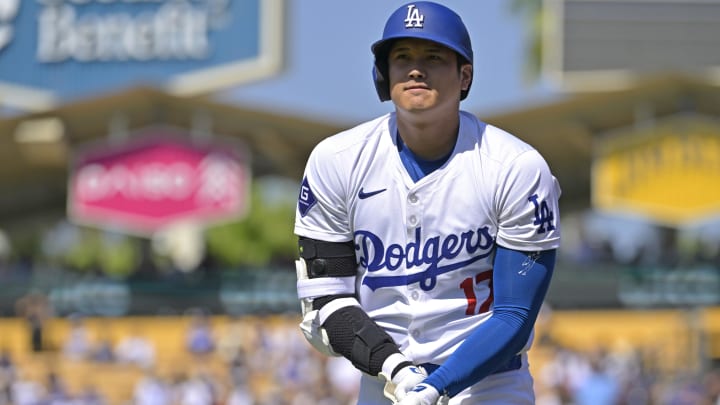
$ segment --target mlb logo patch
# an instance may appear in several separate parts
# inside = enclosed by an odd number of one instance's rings
[[[313,193],[311,189],[308,181],[306,177],[304,177],[300,187],[300,191],[298,199],[298,209],[302,217],[306,216],[310,209],[316,204],[317,200]]]

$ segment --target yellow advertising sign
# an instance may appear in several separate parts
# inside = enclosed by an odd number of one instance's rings
[[[595,208],[607,211],[618,211],[638,214],[661,223],[677,225],[720,214],[720,123],[703,117],[685,116],[657,122],[653,127],[623,131],[598,141],[595,150],[592,173],[592,201]]]

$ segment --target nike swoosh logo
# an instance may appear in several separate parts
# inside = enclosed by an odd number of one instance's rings
[[[383,192],[387,190],[386,188],[369,192],[364,192],[364,188],[361,188],[357,196],[361,199],[365,199],[373,196]]]

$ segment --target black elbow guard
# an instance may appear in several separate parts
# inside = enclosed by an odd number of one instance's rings
[[[382,329],[359,307],[350,306],[338,310],[331,314],[323,325],[329,337],[333,350],[350,360],[357,369],[370,375],[377,376],[382,370],[383,363],[390,355],[401,352],[390,336]]]

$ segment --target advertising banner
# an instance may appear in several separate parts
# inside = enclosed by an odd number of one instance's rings
[[[124,231],[132,234],[149,235],[182,221],[206,223],[239,218],[245,214],[249,197],[250,169],[247,155],[241,145],[213,138],[201,141],[193,139],[180,130],[163,127],[152,127],[132,134],[127,142],[121,144],[107,143],[79,149],[71,164],[67,204],[69,218],[77,223]]]
[[[0,5],[0,102],[21,108],[34,109],[49,108],[60,102],[139,85],[155,86],[180,95],[203,94],[276,74],[281,66],[284,10],[282,0],[1,0]]]
[[[655,126],[639,129],[624,129],[602,137],[596,143],[592,174],[592,201],[595,208],[606,212],[633,213],[661,224],[679,226],[720,216],[720,153],[720,127],[714,119],[691,115],[682,115],[657,121]]]

